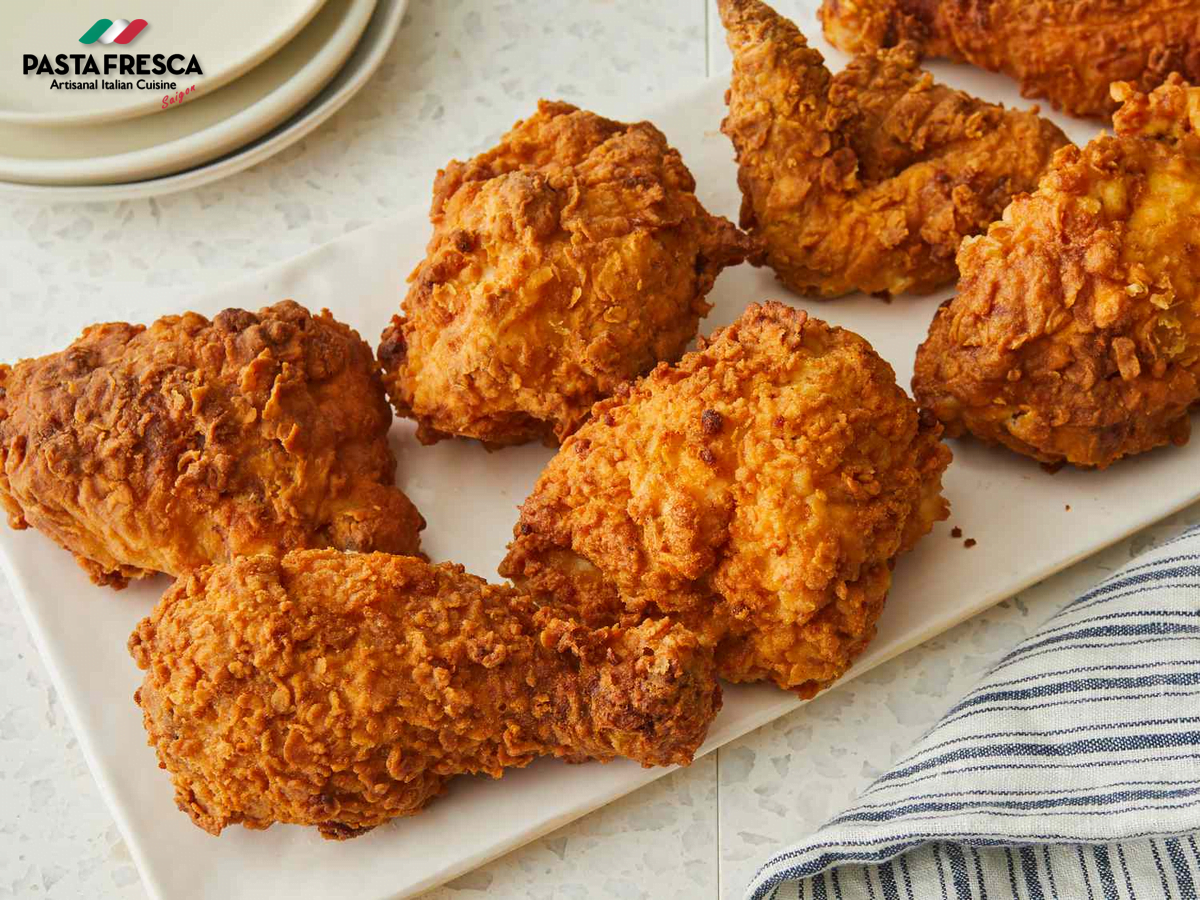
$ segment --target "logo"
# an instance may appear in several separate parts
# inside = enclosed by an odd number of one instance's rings
[[[164,80],[162,76],[177,78],[204,75],[201,65],[195,54],[175,53],[135,53],[104,51],[103,47],[109,45],[123,46],[132,43],[148,26],[147,20],[139,18],[135,20],[100,18],[78,39],[82,45],[101,45],[101,53],[87,52],[48,54],[26,53],[22,54],[22,71],[25,76],[53,76],[48,86],[49,90],[88,90],[92,91],[129,90],[171,91],[177,93],[163,95],[162,108],[179,102],[198,88],[195,84],[181,91],[176,80]],[[154,79],[139,76],[159,76]]]
[[[106,18],[100,18],[78,39],[80,43],[88,45],[95,43],[108,44],[114,43],[122,45],[128,44],[142,32],[149,23],[143,19],[136,19],[131,22],[124,19],[113,20]]]

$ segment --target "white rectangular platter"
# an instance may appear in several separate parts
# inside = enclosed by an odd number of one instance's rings
[[[158,769],[131,697],[141,678],[125,649],[128,634],[166,586],[163,578],[118,594],[91,585],[69,556],[36,532],[0,531],[2,564],[57,686],[89,764],[153,896],[181,900],[196,898],[313,900],[352,893],[361,900],[411,896],[533,839],[665,774],[628,764],[569,766],[546,760],[500,780],[460,778],[428,811],[345,843],[323,842],[314,830],[280,825],[262,834],[233,827],[217,840],[197,829],[174,806],[168,776]],[[1200,497],[1200,440],[1183,448],[1158,451],[1101,473],[1062,471],[1055,475],[1006,452],[958,442],[945,485],[954,513],[901,562],[877,638],[851,674],[860,674],[1015,592]],[[207,296],[190,299],[148,294],[130,297],[125,318],[139,323],[188,308],[211,315],[228,306],[255,308],[289,296],[314,309],[327,307],[357,328],[372,346],[402,297],[405,276],[421,256],[429,231],[423,198],[413,212],[368,228]],[[523,447],[490,454],[471,442],[449,442],[422,448],[407,421],[393,427],[399,482],[429,519],[424,544],[432,559],[456,559],[481,576],[494,578],[520,504],[551,452],[543,447]],[[717,306],[702,327],[706,332],[734,320],[748,302],[777,297],[866,336],[908,386],[913,356],[941,296],[885,302],[863,296],[821,304],[791,297],[766,271],[743,267],[724,273],[711,298]],[[695,175],[708,208],[736,219],[738,203],[731,147],[717,129],[724,112],[725,75],[684,92],[661,109],[601,109],[597,112],[623,120],[649,118],[665,131]],[[707,752],[793,709],[800,702],[771,686],[728,688],[724,707],[702,752]],[[1021,103],[1008,81],[959,67],[937,66],[940,79],[992,99]],[[31,335],[0,333],[0,360],[30,355]],[[1098,128],[1060,120],[1076,140],[1088,139]],[[948,536],[953,525],[978,542],[971,550]],[[90,322],[82,305],[71,335]],[[815,16],[801,23],[816,38]],[[843,57],[828,53],[836,69]],[[463,149],[446,147],[447,158]]]

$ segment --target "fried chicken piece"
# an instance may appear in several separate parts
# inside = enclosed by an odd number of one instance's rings
[[[711,655],[685,628],[662,621],[597,630],[561,618],[508,587],[492,586],[451,564],[432,565],[411,557],[317,550],[237,559],[229,564],[204,568],[178,580],[129,639],[130,652],[147,675],[136,695],[150,742],[173,777],[178,807],[213,835],[232,823],[260,830],[276,822],[315,825],[326,839],[352,838],[397,816],[418,813],[456,774],[485,773],[499,779],[505,767],[524,766],[540,755],[553,755],[576,761],[626,756],[647,765],[689,764],[721,702]]]
[[[452,161],[435,181],[431,214],[434,229],[425,260],[413,271],[403,310],[384,333],[379,351],[389,393],[398,413],[419,422],[418,437],[427,444],[450,435],[474,437],[493,447],[539,439],[555,444],[584,422],[592,405],[621,383],[649,371],[659,360],[678,360],[711,306],[704,300],[722,268],[742,262],[755,245],[726,219],[708,214],[694,195],[695,183],[678,153],[651,123],[622,124],[562,103],[540,101],[536,115],[515,125],[498,146],[468,162]]]
[[[1148,96],[1127,85],[1114,85],[1114,95],[1125,102],[1115,117],[1116,136],[1101,135],[1083,148],[1061,150],[1036,193],[1017,198],[983,237],[965,241],[957,257],[962,274],[958,295],[940,308],[917,355],[913,387],[918,402],[932,410],[953,437],[968,432],[1042,461],[1103,468],[1122,457],[1189,439],[1188,409],[1200,399],[1200,165],[1200,92],[1174,76]]]
[[[0,368],[0,501],[13,528],[36,527],[72,553],[94,582],[121,588],[131,579],[162,572],[174,575],[237,555],[317,547],[418,554],[423,518],[394,483],[395,460],[386,439],[392,418],[369,345],[326,311],[316,317],[291,300],[254,312],[229,308],[210,321],[195,313],[164,317],[149,327],[116,323],[91,326],[66,351]]]
[[[1128,81],[1144,92],[1161,85],[1172,71],[1200,81],[1200,6],[1192,0],[824,0],[820,13],[827,40],[848,53],[866,53],[907,41],[915,41],[925,55],[944,57],[1008,75],[1019,82],[1023,97],[1048,99],[1055,107],[1075,116],[1107,118],[1117,106],[1108,91],[1111,81]]]
[[[891,580],[892,562],[949,513],[939,480],[951,457],[936,423],[920,419],[916,406],[896,384],[893,371],[861,337],[774,302],[749,307],[739,321],[720,331],[676,366],[659,365],[650,376],[597,405],[593,419],[564,444],[524,503],[501,573],[538,597],[548,597],[589,624],[670,615],[715,647],[720,675],[734,682],[768,679],[806,698],[838,678],[872,638]]]
[[[911,45],[858,58],[835,78],[795,25],[758,0],[718,0],[735,64],[727,98],[729,113],[721,127],[735,147],[743,200],[740,225],[765,240],[767,261],[787,287],[804,294],[831,298],[853,291],[896,294],[928,292],[955,279],[954,255],[962,236],[982,232],[1015,193],[1033,188],[1055,149],[1068,143],[1061,130],[1032,112],[1011,111],[939,85],[918,67],[916,50]]]

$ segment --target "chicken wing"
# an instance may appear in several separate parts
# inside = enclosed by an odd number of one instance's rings
[[[954,437],[966,431],[1042,461],[1103,468],[1122,457],[1189,439],[1188,408],[1200,400],[1200,223],[1200,92],[1174,76],[1148,96],[1125,84],[1114,85],[1114,96],[1125,102],[1115,115],[1115,136],[1101,135],[1083,148],[1064,148],[1034,194],[1017,198],[984,236],[964,242],[957,259],[962,275],[958,295],[940,308],[917,355],[913,388],[918,402],[932,410]]]
[[[951,459],[935,422],[919,418],[917,408],[896,384],[893,370],[859,337],[775,302],[754,306],[675,366],[659,365],[651,375],[598,405],[591,421],[564,443],[524,504],[501,573],[538,597],[549,597],[591,625],[669,615],[716,648],[719,673],[734,682],[768,679],[807,698],[840,676],[871,639],[889,587],[894,559],[949,514],[939,479]]]
[[[523,766],[541,754],[577,761],[625,756],[649,765],[688,764],[721,704],[711,656],[686,629],[661,621],[594,631],[534,605],[509,587],[492,586],[454,566],[398,556],[319,550],[242,558],[181,577],[129,639],[130,651],[146,675],[136,696],[150,741],[175,784],[177,805],[200,827],[216,835],[231,823],[261,830],[276,822],[316,825],[325,838],[352,838],[397,816],[418,813],[457,774],[486,773],[498,778],[506,767]]]
[[[1032,112],[1011,111],[935,84],[918,66],[915,48],[906,46],[859,58],[834,78],[794,24],[757,0],[718,0],[734,62],[728,116],[721,126],[736,148],[742,197],[741,225],[765,241],[767,261],[787,287],[801,293],[830,298],[856,290],[894,294],[927,292],[955,279],[954,255],[961,237],[983,231],[1015,193],[1033,188],[1055,149],[1068,143],[1061,130]]]
[[[866,53],[907,41],[915,41],[925,55],[945,57],[1011,76],[1019,82],[1023,96],[1045,98],[1070,115],[1107,118],[1117,106],[1109,92],[1110,82],[1127,81],[1143,91],[1151,91],[1173,71],[1200,81],[1200,6],[1192,0],[824,0],[820,14],[828,41],[848,53]]]
[[[695,182],[678,154],[651,123],[621,124],[565,104],[541,101],[535,115],[517,124],[493,149],[466,163],[453,161],[436,178],[431,214],[434,230],[425,259],[412,274],[403,310],[384,333],[379,351],[388,390],[398,413],[418,421],[418,437],[427,444],[449,435],[473,436],[493,447],[536,439],[559,442],[585,419],[593,403],[662,360],[678,360],[710,307],[704,299],[723,267],[741,262],[755,245],[725,219],[708,214],[694,196]]]
[[[0,368],[0,500],[13,528],[36,527],[75,555],[95,582],[119,588],[155,572],[177,573],[242,554],[321,546],[417,554],[423,518],[394,483],[395,460],[386,440],[392,418],[371,350],[354,331],[324,312],[317,317],[288,300],[256,313],[229,308],[210,321],[195,313],[165,317],[148,327],[118,323],[91,326],[66,351]]]

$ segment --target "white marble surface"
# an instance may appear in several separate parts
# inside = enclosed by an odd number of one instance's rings
[[[541,96],[561,97],[616,117],[645,98],[728,65],[714,13],[702,0],[583,0],[569,4],[551,1],[414,0],[400,37],[378,77],[324,128],[277,158],[215,186],[155,200],[115,204],[58,205],[0,202],[0,328],[30,356],[62,347],[89,321],[120,318],[130,293],[159,292],[166,312],[187,296],[302,251],[415,203],[426,203],[432,173],[452,155],[465,156],[483,149]],[[463,900],[484,896],[523,898],[738,898],[758,862],[775,849],[810,832],[863,788],[969,687],[987,666],[1073,595],[1142,550],[1200,519],[1199,505],[1081,564],[682,771],[426,895],[428,900]],[[7,587],[0,581],[0,897],[145,898],[121,836],[101,800]]]

